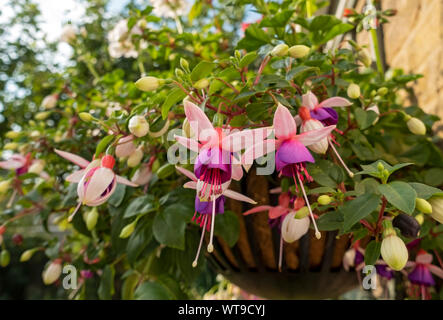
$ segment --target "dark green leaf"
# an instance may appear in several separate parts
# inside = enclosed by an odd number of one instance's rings
[[[137,300],[170,300],[174,298],[166,287],[158,282],[149,281],[141,284],[136,290],[133,297]]]
[[[231,211],[225,211],[225,214],[220,214],[216,216],[215,231],[214,229],[215,234],[222,237],[227,243],[231,247],[235,245],[238,240],[239,236],[240,228],[238,219],[235,213]]]
[[[344,215],[344,230],[345,232],[351,229],[352,226],[368,216],[372,212],[376,209],[379,203],[380,197],[375,194],[368,193],[360,196],[346,203],[342,208]]]
[[[174,105],[185,98],[186,97],[186,93],[185,93],[179,88],[173,88],[169,93],[166,99],[161,108],[162,114],[162,118],[165,119],[167,118],[169,111],[173,105]]]
[[[191,77],[192,81],[197,81],[210,75],[212,71],[215,67],[216,66],[213,62],[205,61],[200,61],[194,68],[191,73]]]
[[[374,265],[377,260],[379,259],[381,247],[381,242],[378,242],[374,240],[372,240],[367,246],[365,250],[365,256],[364,254],[365,264],[368,265]]]
[[[140,214],[149,212],[154,209],[154,197],[151,195],[146,195],[134,199],[126,209],[124,214],[124,218],[127,218],[135,216]]]
[[[378,187],[380,192],[385,196],[389,203],[398,209],[408,214],[412,214],[415,208],[415,200],[417,196],[416,192],[408,183],[400,181],[395,181],[388,184],[382,184]]]
[[[98,290],[98,295],[101,300],[111,300],[114,293],[114,281],[115,271],[113,266],[111,265],[106,265],[103,270],[103,272]]]

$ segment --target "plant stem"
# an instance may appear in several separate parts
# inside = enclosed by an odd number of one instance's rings
[[[306,0],[306,6],[307,18],[310,18],[312,15],[312,0]]]
[[[379,46],[377,34],[376,29],[371,29],[370,31],[372,39],[374,51],[376,55],[376,62],[378,71],[381,78],[384,79],[384,72],[383,65],[381,60],[381,56]]]

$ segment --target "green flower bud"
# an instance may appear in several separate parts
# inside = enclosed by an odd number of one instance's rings
[[[0,265],[1,267],[5,267],[9,265],[10,261],[10,254],[8,250],[4,249],[3,249],[0,254]]]
[[[419,119],[414,117],[409,117],[411,118],[407,120],[407,126],[410,131],[411,132],[416,135],[425,135],[426,133],[426,127],[424,123]]]
[[[388,92],[388,88],[384,87],[382,87],[378,89],[377,93],[381,96],[383,96],[387,94]]]
[[[141,78],[135,82],[135,85],[139,90],[148,92],[149,91],[153,91],[159,88],[164,82],[164,80],[154,77],[150,76],[146,76]]]
[[[40,112],[35,115],[34,118],[39,121],[42,121],[48,118],[51,112],[49,111],[43,111],[45,112]]]
[[[429,200],[429,204],[430,203],[432,207],[432,211],[431,216],[433,218],[437,221],[443,224],[443,198],[441,197],[437,197]]]
[[[20,136],[20,132],[12,131],[8,131],[5,135],[6,138],[13,139],[18,138]]]
[[[377,165],[377,169],[381,172],[385,169],[383,163],[379,162]]]
[[[194,83],[193,87],[199,90],[204,89],[208,87],[210,83],[208,79],[204,78],[202,79],[201,79]]]
[[[287,55],[288,53],[288,49],[289,49],[288,45],[284,44],[280,44],[276,46],[275,46],[271,52],[270,54],[275,57],[282,57]]]
[[[288,51],[290,56],[293,58],[302,58],[308,55],[310,51],[310,47],[303,45],[295,45],[291,47],[290,47]]]
[[[359,98],[360,96],[360,87],[356,84],[352,83],[348,86],[347,93],[347,94],[350,98],[355,99]]]
[[[180,58],[180,65],[185,71],[190,72],[189,65],[188,61],[186,59],[182,58]]]
[[[95,206],[92,210],[87,213],[85,222],[88,230],[90,231],[94,229],[97,223],[99,215],[98,211],[96,207]]]
[[[357,56],[360,61],[367,67],[370,67],[372,60],[370,55],[368,51],[368,50],[363,48],[359,51]]]
[[[417,214],[419,215],[415,216],[416,221],[421,225],[423,224],[424,220],[424,215],[422,214]]]
[[[397,236],[394,230],[394,234],[391,233],[383,239],[381,247],[381,255],[383,259],[388,265],[392,269],[398,271],[403,269],[406,264],[408,260],[408,251],[406,246],[402,239]]]
[[[82,121],[86,122],[90,122],[94,120],[95,118],[89,113],[85,112],[81,112],[80,114],[79,112],[79,116]]]
[[[296,211],[295,215],[294,216],[295,219],[302,219],[308,216],[309,214],[309,210],[307,206],[303,206],[303,207]]]
[[[318,197],[317,202],[321,205],[328,205],[332,200],[332,198],[330,196],[326,195],[322,195]]]
[[[131,223],[125,226],[122,230],[119,236],[121,238],[128,238],[134,231],[136,226],[137,220],[136,220]]]
[[[0,181],[0,194],[4,194],[5,193],[8,191],[11,184],[11,180],[3,180],[5,181]]]
[[[13,150],[17,149],[19,145],[17,144],[19,143],[9,142],[11,143],[6,143],[3,148],[5,150]]]
[[[36,251],[38,251],[38,248],[32,248],[34,249],[29,249],[25,251],[24,251],[20,257],[20,262],[25,262],[30,260]]]
[[[430,203],[424,199],[422,198],[416,198],[416,209],[421,212],[427,214],[431,214],[432,212],[432,207]]]
[[[182,78],[184,75],[184,73],[181,69],[177,68],[175,70],[175,74],[177,78]]]

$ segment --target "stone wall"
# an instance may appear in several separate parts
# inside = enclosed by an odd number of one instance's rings
[[[390,18],[390,23],[383,25],[386,61],[388,66],[401,68],[408,72],[419,73],[425,76],[414,83],[414,90],[418,98],[419,105],[426,112],[436,114],[443,118],[443,0],[381,0],[382,9],[397,9],[397,14]],[[440,121],[434,129],[443,137],[443,121]],[[355,7],[360,11],[366,1],[360,0]],[[367,36],[363,35],[358,39],[367,42]]]

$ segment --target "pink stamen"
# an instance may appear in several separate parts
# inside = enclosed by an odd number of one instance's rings
[[[82,204],[82,202],[79,202],[73,213],[68,217],[68,222],[71,222],[73,219],[75,215],[78,211]]]
[[[197,266],[198,260],[204,237],[207,225],[208,220],[208,216],[205,216],[203,220],[204,220],[204,226],[202,232],[201,238],[199,244],[198,250],[197,251],[196,256],[192,264],[193,267],[195,268]]]
[[[339,154],[333,144],[332,144],[330,139],[328,139],[328,142],[331,147],[331,148],[336,155],[342,165],[350,177],[353,178],[354,174],[354,173],[350,171],[350,169],[346,166],[345,162],[344,162]]]
[[[216,202],[217,201],[213,200],[213,206],[212,215],[211,226],[210,237],[210,241],[208,245],[207,249],[209,253],[212,253],[214,248],[213,247],[213,236],[214,232],[215,218],[215,206]]]

